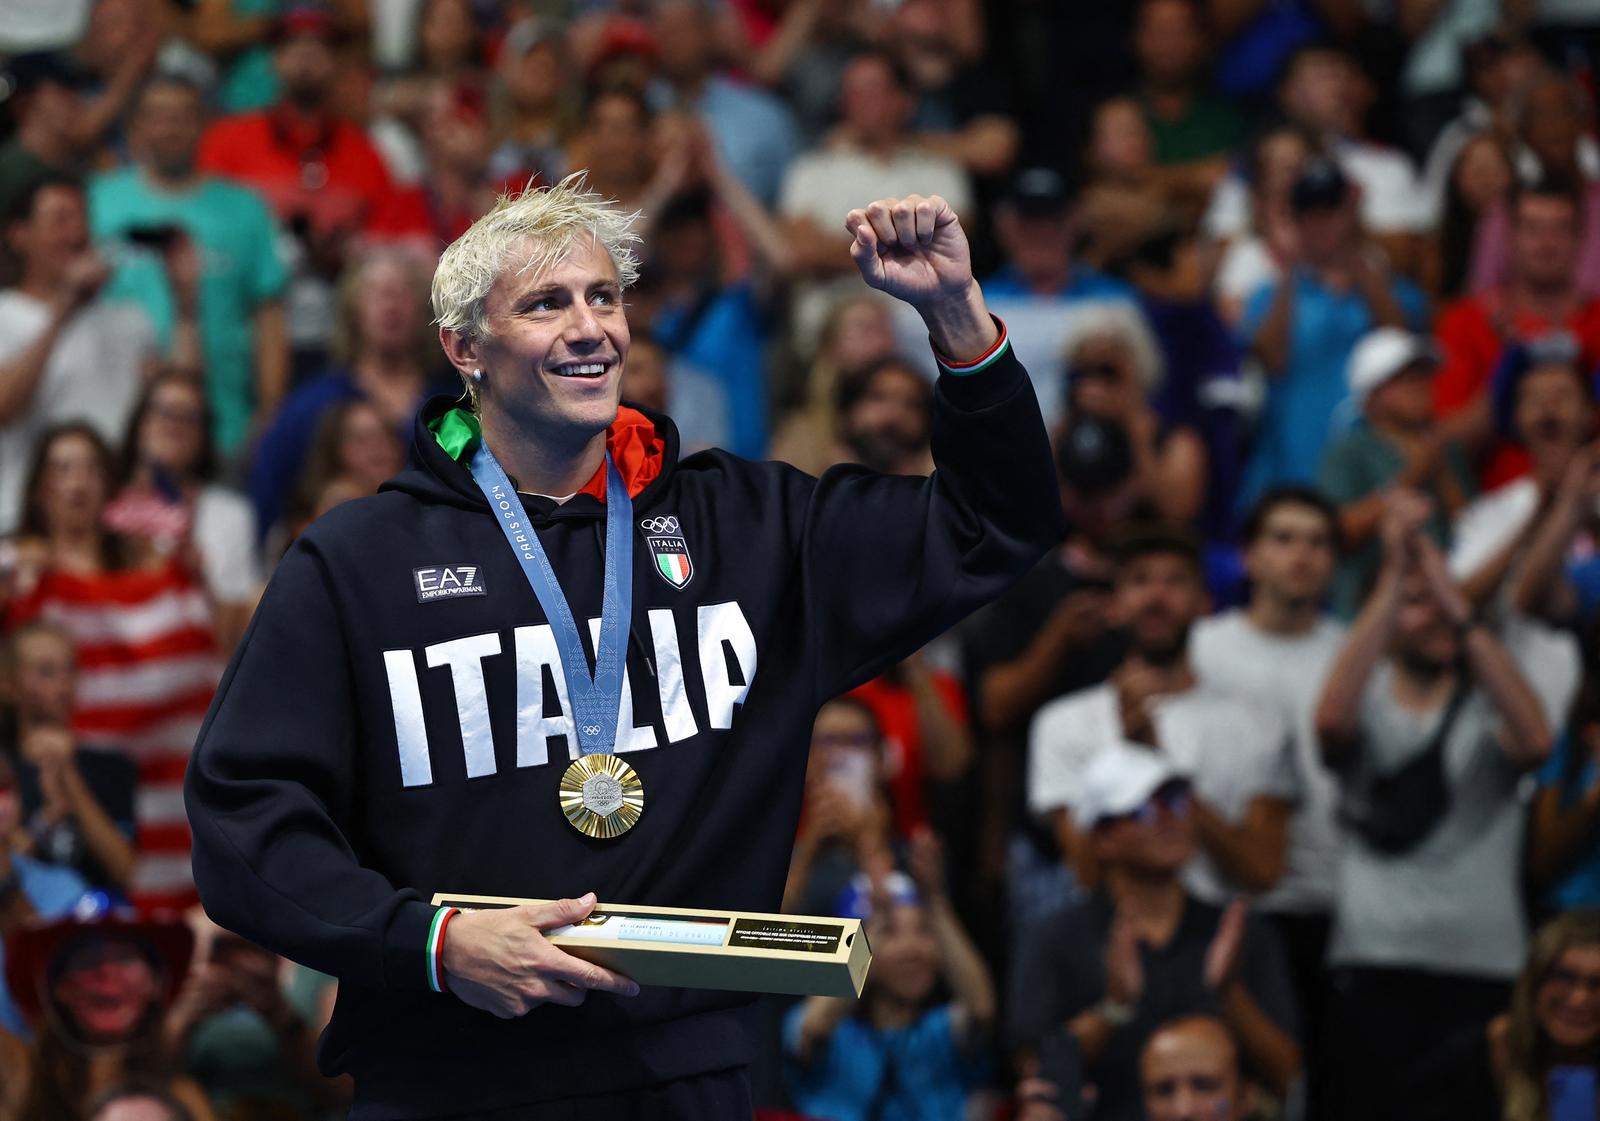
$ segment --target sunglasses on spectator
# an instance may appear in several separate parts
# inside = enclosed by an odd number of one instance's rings
[[[1142,825],[1155,825],[1163,815],[1180,818],[1188,816],[1192,803],[1189,787],[1183,782],[1171,782],[1158,789],[1143,805],[1128,813],[1102,818],[1101,824],[1113,824],[1121,822],[1136,822]]]
[[[1076,365],[1069,368],[1068,377],[1070,381],[1075,382],[1085,379],[1119,380],[1123,372],[1120,368],[1110,363],[1101,362]]]

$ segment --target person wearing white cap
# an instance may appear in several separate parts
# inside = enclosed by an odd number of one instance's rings
[[[1168,754],[1139,744],[1117,741],[1105,744],[1084,769],[1072,807],[1104,876],[1099,890],[1025,928],[1012,974],[1008,1024],[1010,1044],[1021,1058],[1063,1029],[1079,1053],[1084,1080],[1097,1087],[1094,1117],[1110,1121],[1141,1118],[1138,1057],[1146,1041],[1162,1022],[1191,1013],[1218,1016],[1238,1036],[1245,1057],[1271,1094],[1283,1095],[1300,1070],[1297,1017],[1282,949],[1272,928],[1237,902],[1225,908],[1203,902],[1187,892],[1178,876],[1195,851],[1196,810],[1187,778]],[[1067,1086],[1055,1099],[1069,1117],[1078,1117]]]
[[[1471,497],[1474,480],[1465,452],[1450,440],[1432,409],[1432,383],[1440,359],[1430,340],[1401,328],[1386,326],[1370,331],[1355,347],[1346,370],[1351,403],[1360,418],[1329,447],[1321,469],[1321,487],[1338,507],[1344,557],[1335,579],[1334,603],[1339,615],[1353,617],[1382,560],[1377,539],[1386,493],[1394,487],[1415,491],[1427,497],[1433,509],[1426,531],[1441,548],[1447,543],[1451,518]]]

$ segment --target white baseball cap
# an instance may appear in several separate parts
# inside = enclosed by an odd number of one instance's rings
[[[1074,824],[1081,829],[1089,829],[1103,821],[1134,812],[1144,805],[1160,788],[1172,782],[1186,780],[1186,776],[1166,753],[1161,750],[1124,741],[1117,741],[1102,749],[1093,756],[1081,776],[1081,784],[1073,806]]]
[[[1351,397],[1358,408],[1363,407],[1371,393],[1384,383],[1420,361],[1435,367],[1439,362],[1439,355],[1431,340],[1398,327],[1384,326],[1373,330],[1361,339],[1351,353],[1347,366],[1347,383]]]

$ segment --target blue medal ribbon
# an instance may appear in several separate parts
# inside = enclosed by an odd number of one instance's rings
[[[624,657],[631,620],[632,546],[632,501],[610,454],[606,453],[606,521],[602,616],[592,678],[581,635],[546,553],[509,478],[481,438],[471,461],[471,474],[495,514],[553,630],[566,679],[581,756],[613,753],[621,702]]]

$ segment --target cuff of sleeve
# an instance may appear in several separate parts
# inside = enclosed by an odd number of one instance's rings
[[[935,345],[932,349],[941,371],[959,377],[971,376],[989,368],[1007,352],[1010,346],[1007,328],[1003,321],[991,313],[991,317],[998,331],[998,338],[984,353],[970,360],[957,361],[946,356]]]
[[[964,412],[976,412],[1006,400],[1027,382],[1029,376],[1016,358],[1003,322],[996,318],[1001,335],[994,347],[972,364],[963,364],[958,368],[953,368],[935,352],[940,368],[938,387],[941,394],[955,408]],[[981,376],[971,376],[981,371]]]
[[[442,909],[415,899],[408,899],[398,906],[386,931],[384,945],[383,979],[385,987],[394,990],[429,989],[433,971],[433,965],[428,953],[436,917]]]

